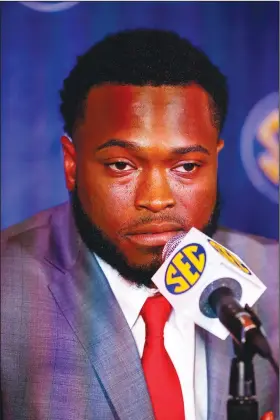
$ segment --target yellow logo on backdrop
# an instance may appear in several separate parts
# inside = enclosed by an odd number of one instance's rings
[[[274,202],[278,204],[279,198],[279,194],[278,190],[279,184],[279,96],[278,92],[273,92],[257,102],[247,116],[241,132],[241,147],[240,152],[245,171],[255,188]]]
[[[257,134],[257,139],[263,146],[265,151],[259,155],[258,159],[258,163],[261,169],[266,176],[271,182],[277,186],[279,182],[279,143],[278,139],[279,129],[279,113],[277,109],[275,109],[262,121],[258,129]]]
[[[179,251],[175,255],[170,262],[167,268],[165,278],[165,284],[168,291],[173,294],[180,294],[185,292],[191,288],[197,283],[203,272],[205,267],[206,261],[206,256],[205,249],[199,244],[194,243],[184,247]]]
[[[249,269],[238,257],[233,254],[228,250],[221,245],[212,240],[208,240],[209,244],[221,255],[225,258],[231,263],[244,272],[244,273],[252,275]]]

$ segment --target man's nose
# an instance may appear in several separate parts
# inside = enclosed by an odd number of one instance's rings
[[[153,169],[153,170],[143,173],[140,176],[136,191],[135,204],[136,209],[142,209],[144,208],[151,211],[155,213],[159,212],[167,208],[171,208],[175,206],[175,200],[171,189],[169,184],[167,175],[166,170],[162,169]]]

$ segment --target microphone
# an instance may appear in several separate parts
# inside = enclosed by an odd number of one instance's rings
[[[244,309],[235,297],[233,292],[229,287],[221,286],[209,294],[208,302],[220,321],[227,329],[230,333],[232,337],[239,346],[241,346],[246,343],[252,355],[259,353],[263,358],[270,359],[271,355],[271,351],[262,328],[259,320],[255,316],[255,315],[246,304]]]
[[[265,286],[252,271],[237,255],[195,228],[193,228],[187,233],[182,233],[169,240],[163,250],[163,264],[152,278],[161,293],[168,299],[175,311],[185,312],[198,325],[224,340],[230,333],[237,342],[242,342],[248,337],[254,337],[253,342],[257,339],[256,333],[258,329],[257,322],[252,314],[244,308],[245,303],[252,306],[266,290]]]
[[[163,264],[152,278],[161,293],[168,299],[175,311],[185,312],[198,325],[222,339],[228,338],[229,333],[240,348],[245,344],[252,356],[257,353],[270,361],[275,371],[279,376],[279,368],[273,357],[270,347],[265,337],[265,333],[257,316],[250,307],[256,302],[266,289],[264,285],[253,272],[237,255],[195,228],[193,228],[187,233],[182,233],[174,237],[166,243],[162,254]]]

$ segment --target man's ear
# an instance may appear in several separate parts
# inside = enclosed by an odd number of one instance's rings
[[[68,191],[72,191],[74,189],[76,182],[76,153],[75,148],[72,142],[67,136],[63,135],[61,138],[61,142],[63,151],[64,169],[66,184]]]
[[[218,155],[223,148],[224,146],[224,140],[219,138],[218,142],[217,143],[217,153]]]

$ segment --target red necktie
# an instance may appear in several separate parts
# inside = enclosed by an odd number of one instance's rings
[[[184,408],[182,392],[178,376],[173,364],[164,346],[164,326],[169,317],[172,308],[169,302],[161,295],[157,295],[147,299],[141,311],[142,316],[146,325],[146,337],[142,359],[142,365],[156,420],[185,420]]]

